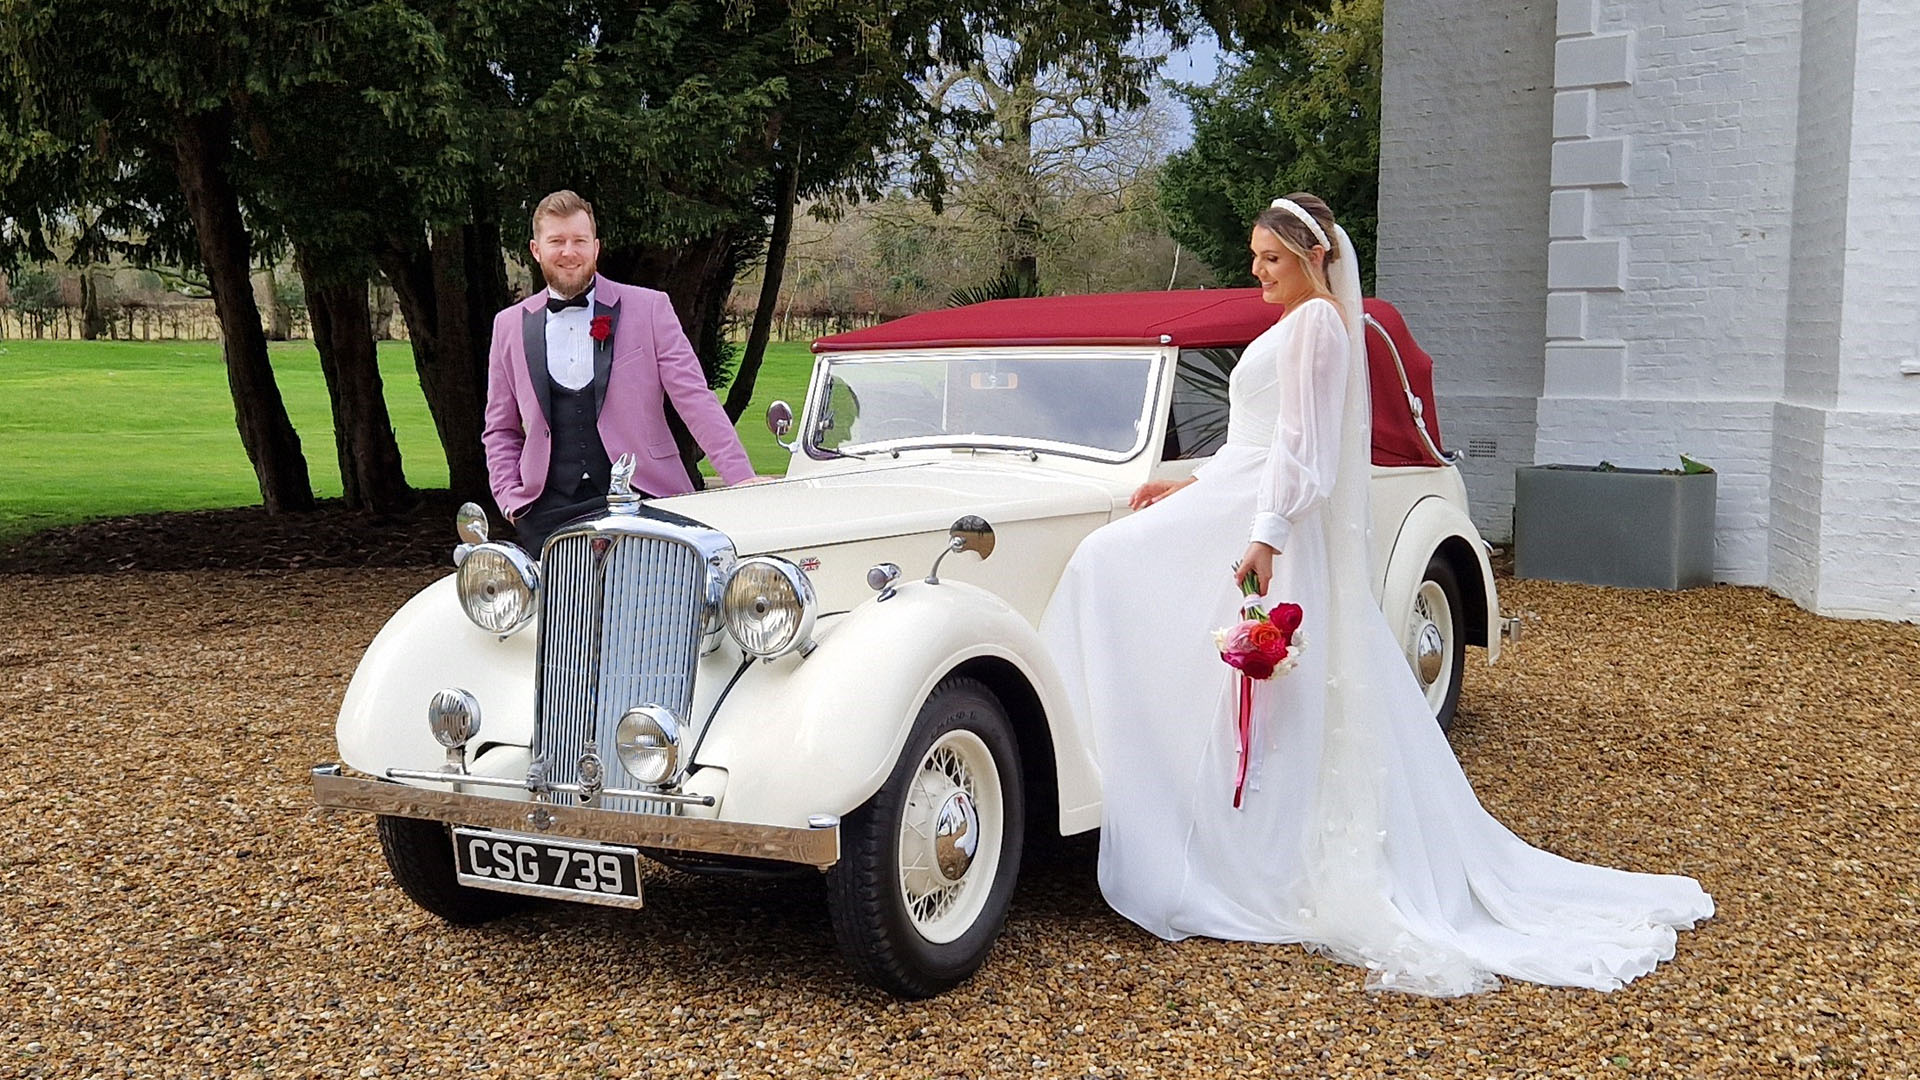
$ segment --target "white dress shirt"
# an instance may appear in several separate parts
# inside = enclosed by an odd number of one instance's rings
[[[548,311],[545,325],[547,369],[554,381],[568,390],[578,390],[591,383],[594,375],[591,321],[595,308],[594,293],[591,287],[587,294],[588,304],[584,307],[572,307],[559,312]],[[548,288],[548,295],[555,299],[566,299]]]

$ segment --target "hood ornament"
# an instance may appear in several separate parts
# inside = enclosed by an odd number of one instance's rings
[[[632,453],[623,453],[611,464],[611,476],[607,498],[609,513],[628,515],[637,515],[641,497],[632,485],[632,479],[635,468],[635,459]]]

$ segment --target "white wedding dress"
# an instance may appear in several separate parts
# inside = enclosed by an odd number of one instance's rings
[[[1368,404],[1359,348],[1357,275],[1346,257],[1339,306],[1322,299],[1301,304],[1249,346],[1231,376],[1229,438],[1190,487],[1090,534],[1075,554],[1043,618],[1041,629],[1100,762],[1104,797],[1098,883],[1113,908],[1158,936],[1300,943],[1369,969],[1368,986],[1442,996],[1492,989],[1501,975],[1547,984],[1613,990],[1673,956],[1677,931],[1713,913],[1712,901],[1692,878],[1625,872],[1571,861],[1527,845],[1481,808],[1371,594],[1367,555]],[[1237,674],[1218,657],[1210,632],[1234,622],[1242,601],[1230,575],[1258,514],[1262,537],[1286,533],[1266,597],[1303,606],[1305,643],[1296,671],[1254,685],[1254,749],[1243,809],[1231,806],[1236,760]]]

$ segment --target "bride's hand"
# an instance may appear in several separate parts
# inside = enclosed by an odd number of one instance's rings
[[[1149,481],[1138,488],[1129,498],[1129,507],[1134,510],[1139,510],[1158,502],[1174,492],[1194,482],[1193,478],[1172,481],[1160,480]]]
[[[1251,575],[1255,593],[1263,593],[1271,582],[1273,562],[1277,551],[1263,542],[1251,542],[1235,568],[1235,584],[1243,586]]]

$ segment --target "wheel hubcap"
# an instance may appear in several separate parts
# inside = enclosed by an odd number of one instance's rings
[[[955,730],[943,734],[924,755],[910,785],[899,832],[899,886],[902,899],[917,931],[930,942],[945,943],[959,937],[973,924],[990,894],[1001,844],[1002,795],[992,754],[973,731]]]
[[[1443,652],[1444,642],[1439,629],[1430,621],[1419,627],[1417,635],[1415,665],[1417,673],[1424,687],[1431,684],[1442,675],[1444,660]]]
[[[1436,582],[1429,580],[1422,583],[1415,595],[1408,625],[1408,654],[1411,667],[1431,706],[1437,710],[1444,701],[1454,675],[1451,671],[1453,616],[1445,591]]]
[[[948,884],[958,883],[964,878],[977,851],[979,839],[978,818],[970,797],[965,791],[955,791],[945,801],[936,818],[934,845],[937,870]]]

